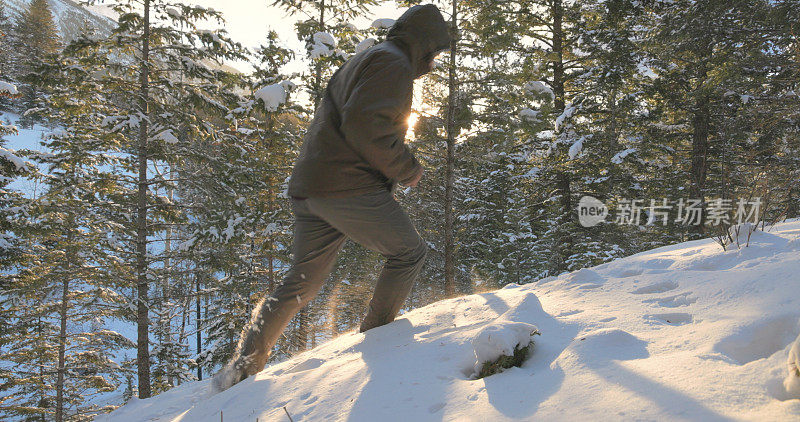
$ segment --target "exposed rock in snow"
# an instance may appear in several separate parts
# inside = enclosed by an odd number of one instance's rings
[[[82,6],[79,1],[63,0],[48,0],[49,5],[57,28],[62,39],[67,42],[71,41],[75,39],[88,28],[102,34],[106,35],[110,34],[115,25],[114,21],[96,10],[97,6]],[[7,6],[6,15],[13,19],[26,9],[32,0],[5,0]]]
[[[369,37],[365,39],[358,44],[355,48],[355,53],[357,54],[363,51],[368,49],[377,43],[377,39]]]
[[[380,18],[375,20],[374,20],[371,25],[373,28],[380,29],[389,29],[395,23],[395,19],[385,18]]]

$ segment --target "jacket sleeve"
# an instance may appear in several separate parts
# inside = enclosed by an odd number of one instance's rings
[[[364,159],[373,167],[390,179],[402,183],[409,181],[421,170],[421,165],[404,142],[413,88],[413,78],[406,66],[392,57],[379,56],[374,58],[366,65],[342,109],[341,128],[347,143]]]

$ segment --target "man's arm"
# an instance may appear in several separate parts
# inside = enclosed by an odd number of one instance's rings
[[[407,126],[408,108],[413,90],[413,78],[408,69],[393,56],[381,55],[372,59],[357,82],[342,110],[342,119],[341,128],[347,143],[373,167],[390,179],[405,184],[413,180],[421,171],[422,167],[404,142]]]

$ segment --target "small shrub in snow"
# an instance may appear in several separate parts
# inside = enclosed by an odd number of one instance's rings
[[[520,367],[532,350],[534,345],[533,340],[529,344],[523,347],[518,346],[514,348],[514,351],[512,355],[502,355],[493,361],[484,362],[481,366],[480,370],[475,374],[475,378],[478,379],[499,373],[506,369],[513,367]]]
[[[520,367],[534,347],[533,337],[540,334],[537,327],[528,323],[503,321],[494,323],[482,329],[474,338],[472,342],[476,358],[473,378],[478,379],[501,372],[505,369],[515,366]]]

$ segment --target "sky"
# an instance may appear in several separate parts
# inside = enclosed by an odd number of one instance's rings
[[[304,43],[298,40],[294,30],[294,24],[301,16],[289,16],[283,9],[271,5],[274,0],[183,0],[187,4],[193,4],[213,9],[223,13],[225,20],[225,27],[232,39],[249,48],[258,47],[270,29],[275,30],[286,45],[295,50],[304,50]],[[353,22],[359,29],[366,29],[375,19],[382,18],[397,19],[405,9],[397,7],[395,1],[386,1],[379,5],[371,8],[368,16],[362,17]],[[115,13],[104,6],[100,4],[88,7],[93,10],[111,17],[115,17]],[[250,70],[248,63],[230,63],[239,70],[246,72]],[[302,64],[298,62],[289,66],[288,71],[296,71],[301,69]],[[212,25],[206,29],[215,29],[218,25]]]
[[[225,26],[232,39],[241,43],[246,47],[257,47],[266,37],[268,31],[273,28],[288,47],[299,50],[304,48],[304,44],[298,40],[294,30],[294,22],[298,20],[301,16],[288,16],[283,10],[278,7],[271,6],[272,0],[191,0],[186,3],[195,4],[222,12],[226,20]],[[395,19],[401,15],[404,9],[397,8],[394,1],[389,1],[372,9],[370,16],[361,18],[353,22],[359,29],[367,28],[376,18],[390,18]],[[236,67],[247,66],[243,64],[236,65]],[[239,69],[246,72],[248,69]]]

